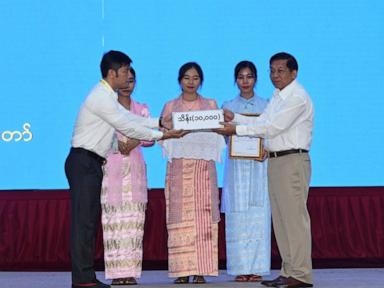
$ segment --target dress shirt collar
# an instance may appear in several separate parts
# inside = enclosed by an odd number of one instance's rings
[[[108,82],[103,79],[100,80],[100,85],[105,88],[109,93],[110,91],[110,95],[115,96],[113,97],[117,99],[118,96],[116,91],[114,91]]]
[[[256,95],[255,95],[248,99],[243,97],[240,95],[238,97],[239,100],[248,104],[253,104],[254,100]]]
[[[294,88],[297,84],[297,80],[295,78],[293,81],[284,88],[282,90],[276,89],[276,94],[280,96],[283,100],[287,98],[291,93]]]
[[[102,79],[101,78],[100,82],[105,88],[111,92],[114,92],[115,94],[115,92],[108,82],[106,80]]]

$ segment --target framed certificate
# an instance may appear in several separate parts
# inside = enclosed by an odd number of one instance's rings
[[[229,157],[232,159],[245,159],[261,161],[263,160],[264,149],[263,146],[263,139],[258,137],[242,136],[232,135],[229,140]],[[259,116],[259,114],[244,114],[242,115],[253,117]]]

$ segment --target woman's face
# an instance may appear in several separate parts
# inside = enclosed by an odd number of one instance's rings
[[[118,95],[122,97],[130,97],[135,87],[135,84],[136,82],[134,77],[130,71],[128,71],[128,82],[127,86],[118,90]]]
[[[195,68],[190,68],[192,69],[187,70],[182,78],[180,82],[181,88],[183,92],[192,94],[196,92],[200,86],[201,82],[200,76]]]
[[[247,67],[240,70],[237,76],[236,82],[239,89],[241,93],[241,95],[253,95],[253,92],[256,81],[255,76],[252,72],[250,68]]]

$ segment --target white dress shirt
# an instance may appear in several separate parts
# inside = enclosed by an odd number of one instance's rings
[[[123,134],[131,138],[142,140],[159,140],[164,134],[160,131],[154,130],[150,128],[157,128],[159,124],[159,119],[142,117],[134,114],[125,109],[121,109],[120,105],[117,100],[117,95],[105,80],[101,80],[93,89],[87,97],[80,110],[74,128],[72,139],[72,147],[80,147],[94,152],[102,157],[106,156],[112,145],[115,130],[119,131]]]
[[[309,150],[311,145],[313,124],[313,104],[308,94],[298,81],[294,80],[282,90],[276,89],[271,100],[262,114],[258,117],[247,117],[239,114],[235,114],[234,122],[242,123],[236,126],[236,134],[261,137],[266,139],[265,144],[266,149],[273,152],[292,149],[304,149]]]

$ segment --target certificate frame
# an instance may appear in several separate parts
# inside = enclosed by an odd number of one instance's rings
[[[249,160],[264,161],[264,153],[263,138],[257,137],[242,136],[232,135],[229,140],[229,159],[238,159]],[[252,117],[257,117],[261,114],[243,114],[241,115]]]

